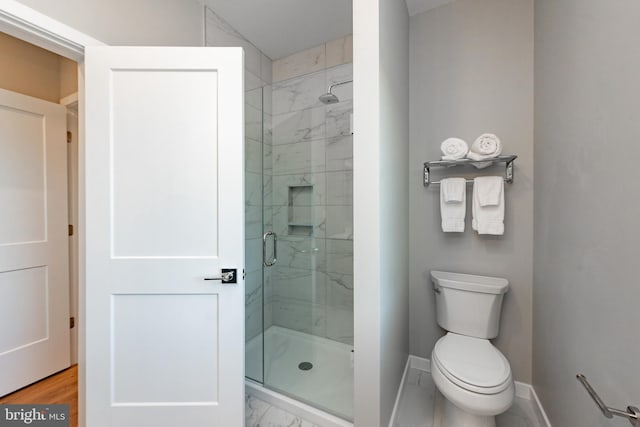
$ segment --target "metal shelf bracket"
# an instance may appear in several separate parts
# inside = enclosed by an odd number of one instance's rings
[[[423,176],[423,185],[426,187],[432,184],[440,184],[440,181],[431,181],[431,167],[447,167],[463,165],[471,165],[474,163],[485,163],[469,159],[460,159],[458,160],[445,160],[429,161],[424,163]],[[497,163],[505,163],[505,170],[504,179],[506,183],[513,183],[514,179],[514,162],[517,157],[516,155],[506,155],[504,156],[499,156],[495,158],[487,160],[486,162]],[[473,182],[472,180],[467,180],[467,184]]]

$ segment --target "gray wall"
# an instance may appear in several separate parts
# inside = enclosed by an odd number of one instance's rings
[[[506,277],[512,286],[504,301],[500,335],[495,342],[509,360],[517,380],[527,382],[531,381],[533,211],[533,0],[459,0],[411,18],[411,141],[409,167],[410,209],[410,320],[411,354],[429,358],[435,342],[443,332],[436,324],[433,293],[428,272],[432,269]],[[422,162],[441,158],[440,143],[448,137],[455,136],[471,142],[483,132],[495,132],[502,140],[505,154],[518,154],[515,166],[515,184],[505,186],[505,235],[500,237],[479,236],[471,228],[471,202],[472,186],[468,185],[466,227],[465,233],[443,233],[440,225],[439,186],[422,187]],[[468,171],[472,177],[476,171],[464,167],[444,172],[432,170],[442,176],[457,176]],[[503,165],[481,174],[504,174]]]
[[[605,420],[574,377],[576,373],[583,372],[607,404],[621,408],[629,404],[640,405],[640,342],[638,338],[640,287],[638,280],[638,257],[640,197],[637,174],[640,143],[640,50],[640,3],[634,0],[603,1],[599,0],[537,0],[535,4],[536,34],[535,43],[536,83],[535,158],[536,178],[535,197],[534,318],[534,347],[533,384],[554,426],[630,426],[625,419]]]
[[[409,19],[405,1],[386,0],[380,2],[380,117],[380,161],[379,166],[380,198],[381,268],[381,379],[382,383],[381,406],[381,418],[386,426],[389,421],[409,352],[409,252],[409,192],[407,184],[409,178],[406,166],[409,160]]]
[[[355,360],[354,382],[355,392],[355,425],[375,427],[388,425],[409,349],[408,324],[408,204],[407,172],[409,130],[408,45],[409,20],[404,0],[354,0],[354,219],[354,286]]]
[[[204,41],[204,7],[194,0],[66,0],[62,1],[40,0],[17,0],[20,2],[71,27],[110,45],[137,45],[202,46]]]

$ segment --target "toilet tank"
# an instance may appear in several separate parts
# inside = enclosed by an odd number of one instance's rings
[[[509,284],[507,280],[502,278],[455,273],[439,271],[431,271],[431,277],[436,295],[436,311],[438,324],[447,331],[463,335],[485,339],[495,338],[498,334],[501,309],[504,294],[508,291]]]

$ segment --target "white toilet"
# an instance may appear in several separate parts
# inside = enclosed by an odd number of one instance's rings
[[[509,285],[507,279],[436,271],[430,271],[436,294],[437,323],[449,332],[436,342],[431,358],[431,371],[433,379],[439,391],[446,398],[443,427],[495,427],[495,416],[509,409],[514,399],[515,389],[510,366],[506,357],[488,341],[498,335],[500,315],[503,296],[507,291]]]

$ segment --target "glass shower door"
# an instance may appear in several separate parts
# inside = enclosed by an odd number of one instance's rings
[[[335,91],[341,101],[330,105],[322,104],[318,99],[330,84],[351,79],[351,63],[278,82],[265,89],[265,95],[264,114],[265,135],[263,147],[264,220],[263,229],[277,234],[277,260],[273,266],[264,266],[264,349],[263,382],[266,387],[346,419],[352,419],[353,405],[353,315],[352,136],[350,130],[350,115],[353,108],[350,85]],[[267,241],[267,261],[272,260],[273,240],[270,235]]]
[[[264,92],[262,86],[245,92],[245,274],[245,377],[258,382],[263,383],[263,366],[264,296],[264,275],[262,261],[263,218],[265,210],[263,184],[264,132],[264,121],[263,108]]]

